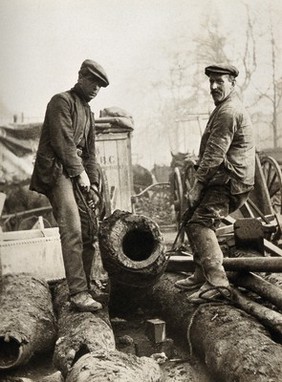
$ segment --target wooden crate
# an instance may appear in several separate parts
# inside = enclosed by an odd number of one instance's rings
[[[121,131],[118,129],[111,128],[106,130],[101,133],[97,132],[96,143],[97,159],[100,164],[106,173],[111,199],[111,208],[112,212],[116,209],[131,211],[131,197],[133,194],[133,179],[132,172],[131,149],[131,135],[130,131]]]

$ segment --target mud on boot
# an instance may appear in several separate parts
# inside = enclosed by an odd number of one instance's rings
[[[78,311],[85,312],[94,312],[103,308],[101,303],[98,302],[94,300],[88,292],[84,291],[71,296],[70,295],[70,299],[71,307],[74,309]]]
[[[205,282],[206,281],[202,271],[200,267],[197,264],[195,270],[194,274],[184,279],[180,280],[178,280],[175,284],[176,287],[180,289],[187,290],[192,290],[198,288],[200,288]]]

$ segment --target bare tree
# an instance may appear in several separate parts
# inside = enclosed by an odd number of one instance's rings
[[[281,77],[279,82],[276,78],[277,73],[276,66],[276,45],[273,33],[273,27],[271,22],[271,43],[272,63],[272,97],[269,97],[270,100],[272,104],[273,113],[272,114],[272,121],[271,123],[273,131],[273,144],[274,148],[278,147],[278,141],[281,136],[278,135],[278,120],[277,116],[279,107],[281,100],[282,95],[281,82]]]
[[[280,107],[282,95],[282,78],[278,76],[277,61],[277,55],[278,49],[276,41],[274,34],[272,17],[271,16],[271,10],[270,8],[269,27],[269,37],[271,53],[270,59],[270,63],[271,79],[266,89],[262,89],[257,86],[255,87],[258,94],[258,96],[255,102],[256,106],[261,100],[267,100],[270,102],[272,111],[271,115],[271,119],[270,123],[272,132],[273,140],[273,147],[275,148],[279,146],[279,139],[282,137],[281,132],[279,135],[278,118],[278,112]]]

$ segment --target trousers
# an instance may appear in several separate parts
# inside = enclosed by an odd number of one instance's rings
[[[223,218],[227,216],[242,206],[247,199],[250,192],[247,192],[242,194],[232,195],[230,191],[230,184],[225,185],[211,186],[204,190],[201,200],[193,211],[189,211],[190,217],[185,227],[198,273],[201,271],[205,279],[211,284],[215,286],[228,286],[228,281],[222,264],[223,260],[223,254],[219,245],[215,232]]]
[[[70,295],[74,295],[78,293],[89,289],[91,269],[95,251],[93,243],[93,238],[91,223],[85,213],[79,207],[75,195],[72,180],[63,173],[57,180],[56,184],[47,195],[53,210],[53,214],[59,228],[65,272]]]
[[[209,228],[215,231],[219,226],[223,218],[227,216],[238,209],[244,204],[248,197],[250,192],[249,191],[244,193],[238,194],[231,194],[231,185],[232,184],[228,183],[223,185],[217,185],[209,186],[204,190],[200,201],[191,213],[189,213],[190,216],[186,226],[193,224],[198,224]]]

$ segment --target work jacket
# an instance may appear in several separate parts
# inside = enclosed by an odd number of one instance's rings
[[[34,170],[31,178],[30,189],[47,195],[54,185],[59,176],[64,172],[66,176],[72,178],[77,176],[85,170],[87,173],[91,184],[99,184],[99,166],[96,161],[95,150],[95,132],[94,117],[88,104],[84,99],[77,84],[73,89],[54,95],[48,104],[43,125],[34,167]]]
[[[254,183],[255,161],[255,149],[253,129],[249,116],[238,97],[234,89],[221,103],[216,106],[209,119],[205,130],[201,140],[196,178],[206,185],[224,184],[230,181],[232,194],[238,194],[249,191],[252,187]]]

